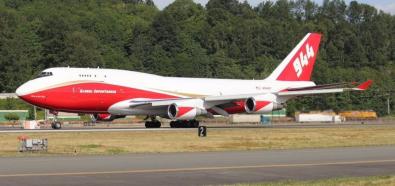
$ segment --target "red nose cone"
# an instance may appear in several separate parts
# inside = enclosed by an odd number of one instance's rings
[[[29,94],[27,95],[20,96],[18,97],[26,102],[30,103],[30,104],[42,107],[46,107],[44,106],[46,101],[46,96],[42,95]]]

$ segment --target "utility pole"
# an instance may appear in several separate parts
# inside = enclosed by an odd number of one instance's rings
[[[44,121],[46,122],[48,119],[48,112],[47,111],[49,110],[45,109],[44,110]]]
[[[37,120],[37,115],[36,106],[34,106],[34,120]]]
[[[392,94],[388,94],[387,101],[387,114],[390,115],[390,95]]]

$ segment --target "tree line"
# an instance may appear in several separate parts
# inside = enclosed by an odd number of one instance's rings
[[[195,3],[191,0],[176,0],[163,10],[159,10],[151,0],[56,0],[0,0],[0,92],[13,92],[19,85],[35,76],[39,72],[45,68],[61,66],[114,68],[139,71],[169,76],[224,78],[261,79],[270,74],[273,70],[307,32],[318,32],[323,34],[322,40],[312,79],[317,83],[351,82],[374,79],[373,89],[364,93],[338,94],[305,98],[289,102],[289,112],[322,109],[346,110],[353,109],[372,109],[383,115],[386,111],[385,100],[389,95],[394,106],[394,94],[388,95],[388,91],[395,90],[395,16],[383,12],[369,5],[353,1],[347,4],[342,0],[326,0],[320,5],[308,0],[293,0],[264,1],[256,7],[252,7],[246,2],[235,0],[211,0],[204,6]]]

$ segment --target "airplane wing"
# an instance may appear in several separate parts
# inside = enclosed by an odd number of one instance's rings
[[[166,106],[178,101],[187,100],[192,98],[177,98],[175,99],[149,99],[133,100],[128,100],[129,108],[134,108],[149,107]]]
[[[305,96],[318,94],[337,93],[349,91],[363,91],[369,88],[372,83],[372,80],[368,80],[353,88],[338,87],[344,85],[351,83],[340,83],[323,85],[319,85],[310,87],[298,88],[287,89],[276,93],[273,93],[280,97],[285,96]],[[242,100],[252,97],[262,95],[262,93],[256,93],[252,94],[227,95],[221,96],[209,96],[202,99],[208,104],[208,108],[218,105],[225,104],[233,101]],[[186,100],[194,98],[179,98],[175,99],[143,100],[129,100],[129,108],[135,108],[145,106],[152,106],[152,107],[169,105],[175,102]]]
[[[341,87],[335,87],[343,84],[334,84],[327,86],[320,85],[312,87],[301,88],[293,89],[287,89],[283,91],[277,93],[278,96],[303,96],[319,94],[333,93],[337,93],[349,91],[363,91],[368,89],[372,83],[372,80],[368,80],[353,88]]]
[[[312,86],[297,88],[291,88],[287,89],[287,91],[291,91],[304,90],[308,90],[321,89],[336,88],[340,88],[352,85],[353,86],[358,83],[354,82],[350,82],[352,83],[346,82],[342,82],[344,83],[337,83],[327,84]]]
[[[320,85],[309,87],[298,88],[288,89],[276,93],[272,93],[278,98],[284,98],[285,100],[293,97],[302,96],[306,96],[318,94],[337,93],[349,91],[363,91],[369,88],[372,83],[372,80],[367,80],[369,81],[364,82],[357,86],[352,88],[344,87],[346,85],[350,83],[340,83],[324,85]],[[237,95],[217,96],[213,96],[204,98],[206,105],[217,113],[224,116],[229,116],[227,110],[232,110],[232,108],[236,108],[242,106],[239,102],[243,102],[247,99],[250,99],[251,97],[260,96],[266,96],[261,94],[245,94]],[[276,101],[276,98],[272,99]]]
[[[226,95],[220,96],[210,96],[198,99],[194,98],[186,98],[164,99],[140,99],[126,100],[118,103],[112,106],[112,109],[119,110],[142,109],[167,109],[169,105],[176,104],[181,104],[190,101],[200,100],[197,102],[202,103],[200,108],[205,109],[211,109],[216,113],[225,116],[229,115],[228,111],[234,109],[238,108],[243,107],[241,103],[248,99],[258,96],[266,96],[270,93],[254,93],[252,94]],[[271,93],[270,96],[274,96],[274,100],[270,98],[271,102],[275,102],[276,98],[283,98],[288,99],[293,97],[302,96],[306,96],[318,94],[337,93],[349,91],[363,91],[369,88],[372,83],[372,80],[368,80],[353,88],[347,87],[340,87],[346,85],[346,83],[331,84],[325,85],[319,85],[310,87],[296,88],[292,88],[288,89],[278,92]]]
[[[368,80],[353,88],[341,87],[339,86],[345,85],[350,83],[342,83],[323,85],[319,85],[310,87],[296,88],[288,89],[275,93],[273,93],[281,97],[282,96],[304,96],[317,94],[336,93],[350,91],[363,91],[369,88],[372,83],[372,80]],[[251,97],[262,95],[262,93],[257,93],[255,94],[244,94],[236,95],[214,96],[210,96],[203,99],[207,102],[211,102],[232,101],[244,99]]]

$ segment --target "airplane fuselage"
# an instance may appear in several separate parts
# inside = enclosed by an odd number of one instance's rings
[[[113,105],[121,101],[137,99],[151,99],[155,100],[166,99],[191,98],[201,98],[209,96],[217,96],[258,93],[264,94],[268,93],[277,92],[289,88],[312,86],[316,85],[310,81],[298,81],[296,82],[264,80],[211,79],[207,78],[191,78],[167,77],[150,74],[131,71],[110,69],[75,68],[61,67],[47,69],[42,72],[43,76],[34,79],[27,82],[17,89],[16,93],[24,100],[32,104],[40,107],[58,111],[85,113],[108,113],[108,109]],[[236,112],[242,112],[244,108],[240,108],[233,111]]]

